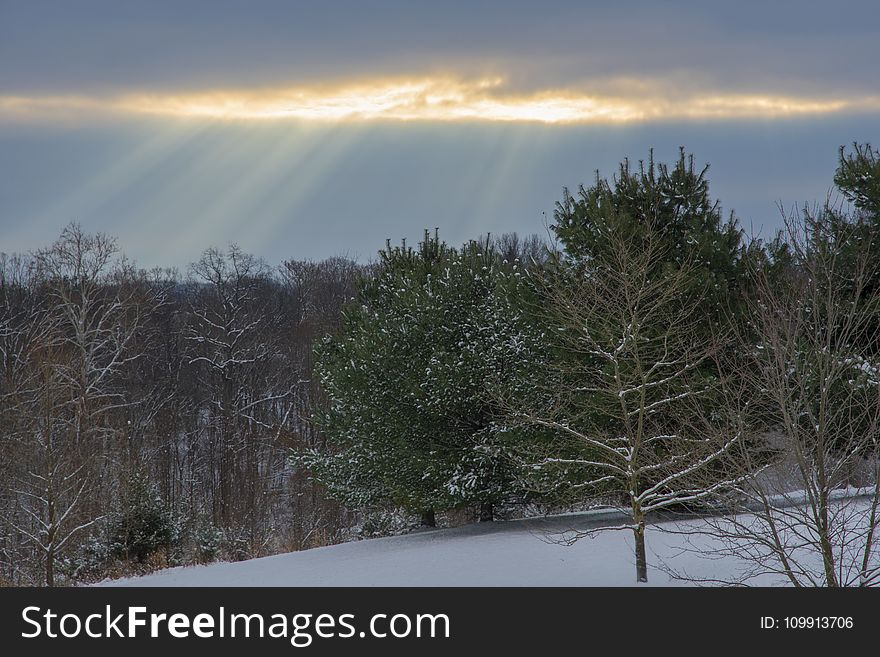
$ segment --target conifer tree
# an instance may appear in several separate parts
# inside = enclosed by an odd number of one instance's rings
[[[589,187],[580,186],[576,197],[565,190],[563,200],[557,203],[553,228],[561,243],[567,263],[579,267],[589,267],[590,262],[606,257],[612,234],[630,240],[655,241],[658,235],[666,255],[656,266],[658,275],[680,269],[686,262],[691,274],[690,288],[694,297],[700,298],[706,312],[714,319],[720,318],[727,305],[734,301],[742,278],[741,255],[741,232],[733,215],[725,220],[718,201],[712,199],[709,191],[708,164],[699,170],[695,168],[693,155],[686,155],[683,147],[674,166],[655,162],[651,150],[647,163],[641,160],[635,169],[627,158],[620,165],[617,175],[611,180],[600,177],[597,170],[594,184]]]
[[[834,179],[835,184],[847,199],[871,221],[880,223],[880,151],[872,148],[871,144],[864,144],[854,143],[852,152],[848,153],[841,147],[839,157],[839,164]]]
[[[427,234],[416,250],[403,245],[382,251],[380,273],[362,286],[359,301],[346,310],[341,334],[326,338],[318,351],[317,373],[330,398],[330,409],[316,417],[333,447],[328,451],[307,453],[301,460],[347,505],[359,507],[391,503],[430,516],[432,511],[463,507],[479,507],[481,520],[492,520],[495,505],[520,496],[511,436],[498,421],[503,415],[496,392],[510,381],[525,380],[514,371],[528,366],[542,346],[514,302],[521,271],[519,263],[505,263],[488,240],[454,249]]]
[[[824,221],[805,216],[807,225],[827,231],[826,235],[817,236],[818,243],[830,242],[835,244],[835,248],[844,242],[839,254],[849,265],[844,269],[851,280],[856,278],[861,254],[866,246],[873,255],[871,266],[873,274],[866,282],[864,294],[871,295],[880,285],[880,151],[873,149],[871,145],[854,143],[850,153],[841,147],[834,182],[843,197],[854,206],[855,212],[847,212],[828,203],[822,210]]]

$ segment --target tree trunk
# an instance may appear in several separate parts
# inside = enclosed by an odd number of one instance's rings
[[[819,536],[827,587],[832,588],[836,588],[838,584],[835,567],[835,557],[830,538],[829,511],[828,504],[829,506],[827,490],[822,489],[819,494]]]
[[[421,526],[426,527],[436,527],[436,523],[435,512],[432,508],[422,512],[421,521]]]
[[[54,565],[55,557],[53,548],[50,548],[46,553],[45,576],[45,583],[47,587],[54,587]]]
[[[494,519],[494,504],[490,502],[483,502],[480,506],[479,522],[492,522]]]
[[[56,525],[56,513],[54,487],[52,483],[53,479],[51,477],[46,490],[47,506],[47,528],[46,545],[45,582],[47,587],[54,587],[54,573],[56,546],[56,533],[58,529]]]
[[[645,521],[641,519],[634,530],[637,582],[644,583],[648,582],[647,569],[646,551],[645,542]]]

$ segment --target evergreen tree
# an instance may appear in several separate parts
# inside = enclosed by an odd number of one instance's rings
[[[733,215],[724,221],[719,202],[709,195],[708,164],[698,171],[694,165],[694,159],[681,149],[679,158],[672,167],[655,162],[651,150],[647,163],[641,161],[635,170],[627,159],[621,163],[617,175],[610,181],[597,175],[592,187],[580,186],[576,198],[565,189],[563,200],[557,204],[553,229],[560,241],[568,264],[589,268],[591,262],[602,261],[607,255],[610,236],[616,235],[629,240],[655,241],[658,234],[662,239],[661,246],[666,255],[656,266],[658,276],[686,266],[692,273],[690,287],[694,296],[700,298],[706,312],[718,319],[727,305],[734,301],[742,276],[741,257],[741,232]]]
[[[822,209],[823,219],[818,221],[805,217],[808,226],[818,227],[828,234],[817,236],[817,243],[829,242],[841,250],[838,257],[845,259],[849,266],[840,269],[853,281],[860,276],[856,269],[862,261],[860,256],[867,247],[874,256],[865,263],[873,270],[866,283],[863,295],[871,295],[880,285],[880,151],[872,149],[871,145],[854,143],[852,152],[848,153],[841,147],[834,182],[844,198],[854,206],[855,212],[848,213],[828,204]]]
[[[852,152],[848,153],[841,146],[839,157],[839,164],[834,179],[835,184],[845,197],[872,222],[880,223],[880,151],[873,149],[869,143],[862,145],[854,143]]]
[[[342,333],[324,340],[317,353],[317,373],[330,398],[330,408],[315,418],[329,439],[331,450],[308,452],[299,459],[340,499],[352,507],[392,504],[429,515],[434,510],[479,506],[481,520],[491,520],[495,506],[521,495],[513,451],[518,435],[511,435],[499,421],[503,414],[498,399],[509,382],[526,380],[517,371],[527,367],[541,348],[540,340],[517,308],[515,297],[521,286],[521,265],[503,261],[488,240],[454,249],[427,234],[416,250],[403,246],[382,250],[379,275],[363,284],[358,302],[345,309]]]
[[[590,278],[601,279],[631,270],[645,276],[645,283],[652,284],[665,278],[676,278],[681,305],[691,307],[700,327],[699,340],[711,340],[742,321],[742,302],[748,283],[747,270],[764,256],[754,245],[746,245],[734,215],[724,220],[719,202],[710,195],[707,165],[697,170],[693,157],[682,148],[673,166],[654,162],[653,152],[634,169],[626,158],[620,165],[617,175],[610,181],[598,176],[591,187],[580,186],[577,199],[565,191],[563,200],[557,204],[553,228],[564,249],[553,264],[558,273],[551,285],[566,286]],[[631,261],[622,263],[618,246],[626,242]],[[715,366],[707,362],[700,368],[706,377],[713,377]],[[643,329],[660,335],[666,327],[656,326]],[[642,271],[641,260],[650,261],[650,266]],[[707,409],[711,404],[709,397],[705,396]]]

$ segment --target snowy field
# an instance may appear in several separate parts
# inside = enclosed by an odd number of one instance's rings
[[[584,538],[569,546],[558,543],[562,531],[598,526],[615,520],[593,514],[578,514],[551,518],[491,523],[355,542],[239,562],[167,569],[148,576],[104,582],[103,586],[628,586],[635,585],[633,543],[630,531],[610,531]],[[648,529],[649,586],[681,586],[689,583],[671,577],[662,565],[700,577],[733,579],[744,565],[732,558],[701,559],[692,550],[711,546],[711,538],[669,532],[697,528],[701,520],[654,525]],[[770,585],[784,583],[765,576],[751,584]]]

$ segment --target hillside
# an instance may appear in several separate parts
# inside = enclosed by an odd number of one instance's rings
[[[418,532],[401,536],[372,539],[239,562],[167,569],[145,577],[103,582],[104,586],[627,586],[635,584],[631,532],[610,530],[567,546],[560,543],[561,532],[616,522],[607,515],[588,513]],[[680,551],[689,544],[692,549],[709,539],[670,532],[695,528],[698,520],[650,526],[647,536],[651,585],[686,585],[660,569],[661,563],[705,577],[733,576],[741,565],[732,560],[708,560]],[[761,583],[775,583],[765,578]]]

